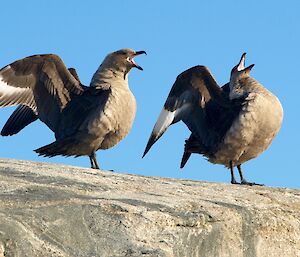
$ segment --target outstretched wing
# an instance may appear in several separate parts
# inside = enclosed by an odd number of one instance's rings
[[[44,122],[53,130],[57,124],[58,115],[70,100],[73,94],[78,95],[82,93],[83,89],[80,83],[68,70],[58,55],[48,54],[45,55],[35,55],[14,62],[6,66],[0,70],[0,107],[16,105],[21,104],[27,106]]]
[[[2,137],[3,136],[10,136],[15,134],[22,130],[25,127],[38,119],[38,116],[36,112],[28,106],[23,104],[18,106],[9,118],[5,124],[1,132]],[[80,80],[75,68],[68,68],[69,71],[80,84]]]
[[[225,116],[227,109],[230,109],[229,100],[226,95],[217,83],[209,71],[205,66],[195,66],[180,74],[177,78],[170,92],[158,119],[154,127],[148,142],[143,156],[145,156],[155,142],[160,138],[170,125],[182,120],[188,127],[193,134],[204,147],[212,147],[218,140],[222,136],[220,131],[226,130],[219,127],[222,125],[217,123],[221,120],[221,116]]]
[[[9,118],[2,129],[1,134],[3,136],[9,136],[13,135],[17,133],[25,127],[38,119],[38,117],[34,111],[29,107],[25,105],[19,105]]]

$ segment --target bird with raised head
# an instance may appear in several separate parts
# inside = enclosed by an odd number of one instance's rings
[[[283,118],[283,110],[280,102],[277,97],[260,84],[260,83],[250,76],[250,72],[254,65],[253,64],[245,68],[245,58],[246,54],[244,53],[239,62],[231,71],[230,82],[220,88],[206,66],[196,66],[185,71],[178,76],[169,94],[157,121],[153,129],[145,149],[143,157],[145,156],[152,146],[163,134],[169,126],[179,121],[183,121],[192,133],[186,141],[180,168],[183,168],[188,160],[192,153],[197,153],[207,157],[208,161],[215,164],[222,164],[229,168],[231,172],[231,183],[235,184],[239,184],[235,178],[234,173],[234,167],[237,167],[240,177],[240,184],[249,185],[260,185],[253,182],[248,182],[243,175],[241,165],[251,159],[255,158],[268,148],[281,126]]]

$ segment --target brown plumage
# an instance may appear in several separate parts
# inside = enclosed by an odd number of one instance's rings
[[[12,114],[7,121],[2,129],[1,134],[3,136],[10,136],[15,134],[22,130],[25,127],[38,119],[38,116],[34,110],[26,105],[20,104]],[[77,81],[81,84],[80,80],[76,71],[74,68],[68,68],[69,71]]]
[[[169,94],[159,117],[154,127],[145,149],[144,157],[152,146],[163,134],[169,126],[181,120],[185,123],[191,132],[191,136],[186,140],[181,165],[182,169],[193,152],[206,156],[210,162],[215,163],[222,164],[230,168],[231,174],[231,183],[237,183],[234,176],[233,168],[237,166],[241,179],[241,184],[253,185],[254,183],[247,182],[243,176],[241,168],[241,164],[256,157],[268,147],[279,130],[281,126],[283,115],[283,111],[280,103],[278,99],[258,82],[250,77],[250,71],[254,65],[245,68],[245,54],[243,54],[239,63],[232,69],[230,82],[220,88],[209,71],[205,66],[196,66],[180,74],[177,78]]]
[[[5,125],[1,133],[3,135],[12,135],[19,132],[24,127],[38,118],[43,122],[55,133],[56,141],[35,151],[41,155],[52,157],[56,155],[73,156],[89,155],[92,168],[99,168],[95,154],[98,149],[107,149],[115,145],[127,135],[131,127],[135,114],[135,100],[128,86],[128,74],[132,67],[143,69],[133,61],[133,57],[146,52],[142,51],[137,52],[130,49],[122,49],[108,55],[94,75],[90,87],[82,85],[75,69],[67,69],[63,62],[58,56],[51,54],[30,56],[6,66],[0,70],[0,107],[15,105],[19,105]]]

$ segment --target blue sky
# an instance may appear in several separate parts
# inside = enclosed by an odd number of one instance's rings
[[[194,155],[183,170],[178,168],[183,150],[184,141],[190,133],[183,123],[172,126],[154,146],[145,158],[140,159],[151,131],[177,74],[199,63],[208,66],[217,81],[222,85],[228,81],[231,68],[237,63],[242,53],[247,52],[246,64],[256,63],[251,75],[280,98],[285,114],[282,129],[269,149],[256,159],[243,165],[245,175],[248,180],[273,186],[300,188],[300,168],[298,167],[300,138],[299,105],[298,94],[300,85],[299,81],[300,55],[300,1],[292,1],[202,1],[61,1],[29,1],[6,1],[1,4],[1,17],[0,66],[2,67],[18,59],[37,53],[56,53],[62,58],[67,66],[76,68],[83,83],[88,85],[93,74],[107,53],[126,47],[147,51],[148,55],[135,58],[144,69],[143,73],[134,69],[129,76],[130,87],[136,97],[138,105],[137,115],[131,133],[120,144],[109,150],[97,152],[98,160],[103,169],[111,169],[122,172],[137,174],[211,181],[230,182],[230,172],[222,166],[210,164],[201,155]],[[79,166],[89,167],[90,163],[87,157],[73,158],[56,157],[51,159],[39,157],[32,150],[54,141],[53,133],[39,121],[32,124],[14,137],[0,137],[0,157],[22,159],[44,162],[62,163]],[[0,113],[0,127],[2,127],[14,108],[1,108]]]

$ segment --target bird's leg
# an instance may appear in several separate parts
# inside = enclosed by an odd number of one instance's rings
[[[100,169],[98,164],[97,161],[95,152],[94,152],[89,156],[91,164],[91,168],[96,169]]]
[[[240,184],[236,181],[235,177],[234,172],[234,165],[232,161],[229,162],[229,163],[231,175],[231,184]]]
[[[93,160],[90,155],[89,157],[91,165],[91,167],[92,169],[94,165]]]
[[[242,186],[243,185],[250,185],[250,186],[254,185],[258,185],[263,186],[263,184],[258,184],[254,182],[249,182],[244,178],[241,167],[241,163],[240,165],[237,165],[238,170],[240,177]]]

